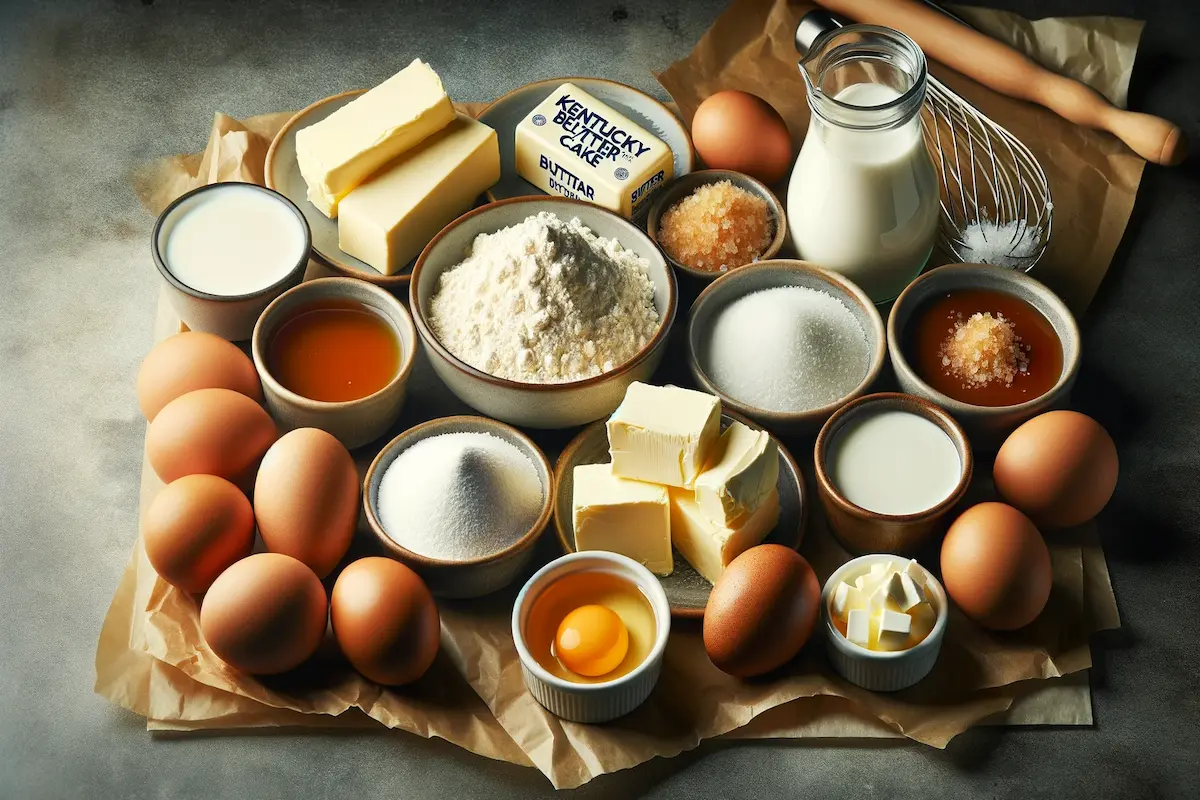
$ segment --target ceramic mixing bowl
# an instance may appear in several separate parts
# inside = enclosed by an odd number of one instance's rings
[[[440,232],[418,257],[410,285],[410,304],[421,341],[436,373],[458,398],[484,414],[519,426],[535,428],[563,428],[584,424],[608,415],[622,402],[627,386],[636,381],[647,381],[662,360],[677,307],[677,289],[674,275],[654,243],[641,229],[617,214],[586,202],[550,197],[522,197],[494,202],[464,214]],[[564,221],[577,218],[597,236],[615,240],[648,261],[648,276],[654,285],[654,301],[659,317],[657,332],[635,356],[602,375],[569,382],[540,384],[520,382],[493,376],[460,360],[439,341],[430,322],[430,306],[442,272],[462,262],[476,236],[517,224],[541,212],[551,212]]]
[[[754,420],[774,433],[788,435],[813,434],[841,406],[866,392],[879,377],[886,355],[886,340],[883,322],[877,309],[861,289],[844,277],[804,261],[780,259],[764,261],[742,267],[725,274],[707,286],[694,303],[690,313],[687,332],[688,361],[692,374],[702,389],[719,397],[724,405]],[[848,394],[832,403],[818,408],[794,412],[784,412],[761,409],[738,400],[717,386],[706,371],[707,355],[707,337],[717,314],[741,297],[760,290],[792,286],[803,287],[825,292],[842,301],[859,323],[866,336],[870,353],[870,362],[862,381]]]

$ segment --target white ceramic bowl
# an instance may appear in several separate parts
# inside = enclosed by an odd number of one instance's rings
[[[663,655],[670,630],[670,609],[665,592],[656,577],[640,564],[622,555],[601,551],[586,551],[566,555],[552,561],[532,576],[517,596],[512,615],[512,634],[520,659],[524,681],[529,691],[540,704],[558,717],[575,722],[596,723],[608,721],[629,713],[647,699],[658,680]],[[649,600],[655,616],[656,632],[655,641],[646,659],[629,673],[615,680],[588,684],[573,683],[552,675],[539,664],[525,644],[524,628],[533,604],[547,587],[567,574],[582,571],[598,571],[616,574],[635,583]]]
[[[903,563],[908,560],[900,556],[884,554],[871,554],[852,559],[832,574],[824,586],[821,598],[821,614],[825,631],[828,655],[835,670],[848,681],[871,691],[889,692],[908,688],[923,679],[933,668],[940,653],[948,618],[948,600],[945,590],[937,579],[925,568],[925,589],[937,611],[937,618],[931,633],[918,644],[906,650],[893,652],[878,652],[869,650],[850,641],[834,626],[830,609],[833,591],[844,576],[862,574],[874,564],[889,561]]]
[[[182,322],[191,330],[211,333],[231,341],[244,341],[251,337],[258,317],[269,304],[283,293],[301,282],[306,270],[311,250],[311,232],[308,224],[299,208],[287,198],[271,189],[253,184],[236,183],[237,188],[248,187],[274,199],[297,217],[303,234],[303,242],[297,262],[285,276],[270,286],[242,295],[217,295],[195,289],[179,280],[168,267],[164,254],[167,231],[171,220],[205,195],[225,191],[231,187],[230,182],[206,185],[185,193],[165,208],[159,216],[153,229],[151,242],[153,258],[162,278],[171,304]]]
[[[647,381],[661,362],[678,305],[675,276],[657,247],[645,232],[621,216],[592,204],[563,198],[522,197],[490,203],[461,216],[440,232],[418,257],[410,285],[410,306],[422,344],[436,373],[457,397],[483,414],[519,426],[533,428],[565,428],[584,424],[609,415],[620,403],[628,386],[635,381]],[[550,212],[565,220],[577,217],[598,236],[619,241],[621,245],[646,259],[660,321],[656,334],[633,358],[598,376],[571,382],[545,384],[523,383],[493,376],[471,366],[454,356],[436,337],[428,320],[429,306],[443,271],[462,262],[471,243],[479,235],[514,225],[539,212]]]

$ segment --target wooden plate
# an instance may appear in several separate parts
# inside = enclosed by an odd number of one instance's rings
[[[606,421],[599,421],[586,428],[568,444],[558,459],[555,470],[556,492],[554,512],[554,524],[560,542],[566,553],[576,552],[572,515],[573,471],[575,466],[609,462]],[[778,485],[780,508],[779,522],[763,541],[797,549],[802,541],[807,513],[803,479],[797,464],[781,443],[776,440],[779,453],[779,472]],[[675,550],[674,555],[674,572],[660,578],[674,617],[701,618],[713,586]],[[722,414],[722,430],[736,420],[758,431],[762,428],[743,416],[727,412]]]
[[[515,163],[515,130],[519,123],[538,105],[563,83],[570,82],[605,104],[621,112],[666,143],[674,154],[674,178],[694,170],[696,156],[690,137],[681,120],[668,108],[653,97],[627,85],[604,79],[579,77],[563,77],[533,82],[507,93],[489,105],[478,115],[478,119],[497,131],[501,157],[501,178],[487,193],[489,201],[525,196],[546,194],[517,174]]]

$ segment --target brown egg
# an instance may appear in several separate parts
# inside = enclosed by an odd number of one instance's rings
[[[182,477],[163,488],[150,505],[143,520],[142,533],[147,557],[158,574],[169,583],[185,591],[197,594],[205,592],[219,575],[235,562],[249,555],[253,546],[255,522],[250,502],[236,486],[220,477],[196,474]]]
[[[288,556],[272,553],[258,553],[238,561],[219,576],[203,599],[200,616],[201,629],[208,645],[215,654],[235,669],[257,675],[277,674],[297,667],[316,652],[324,636],[327,619],[327,602],[324,589],[316,575],[302,563]]]
[[[1059,410],[1040,415],[1025,422],[1010,435],[997,454],[994,466],[994,480],[997,490],[1005,500],[1028,515],[1040,526],[1049,529],[1078,525],[1096,516],[1112,497],[1118,478],[1119,466],[1115,444],[1105,429],[1088,416],[1073,411]]]
[[[240,393],[260,403],[263,398],[260,381],[250,358],[235,345],[210,333],[188,331],[177,334],[158,343],[146,356],[139,369],[136,388],[139,405],[146,419],[152,421],[161,409],[171,401],[191,391],[207,388],[224,388]]]
[[[764,100],[752,94],[735,90],[714,93],[699,105],[692,120],[691,133],[697,152],[708,167],[743,172],[769,185],[777,183],[786,176],[793,162],[792,143],[786,124],[778,112]]]
[[[965,614],[983,627],[996,630],[1015,630],[1031,623],[1045,607],[1051,591],[1052,572],[1049,552],[1041,535],[1032,522],[1017,509],[1002,503],[988,502],[973,506],[957,518],[950,527],[943,542],[940,556],[943,583],[949,595]]]
[[[302,561],[322,578],[330,573],[346,553],[355,532],[359,510],[360,482],[353,459],[343,445],[331,434],[315,428],[300,428],[287,433],[271,446],[260,464],[254,489],[254,510],[262,539],[268,551],[289,555]]]
[[[816,575],[806,560],[793,550],[780,545],[766,544],[748,549],[730,563],[714,585],[704,614],[703,639],[709,658],[722,671],[738,677],[757,676],[778,668],[793,658],[808,640],[814,628],[819,611],[820,589]]]
[[[211,388],[190,392],[168,403],[155,417],[148,427],[146,445],[148,459],[159,478],[168,483],[190,474],[210,474],[225,478],[245,489],[260,459],[275,440],[277,433],[276,426],[264,409],[245,395],[224,388]]]
[[[440,632],[439,613],[433,597],[418,575],[406,566],[389,558],[371,557],[354,561],[342,571],[333,588],[331,600],[331,621],[335,637],[342,651],[355,669],[370,680],[385,685],[402,685],[417,680],[429,669],[438,652]]]

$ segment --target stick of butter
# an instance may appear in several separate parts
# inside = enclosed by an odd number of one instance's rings
[[[588,201],[631,218],[650,195],[673,177],[673,153],[666,144],[633,121],[570,83],[564,83],[531,112],[517,127],[515,137],[516,166],[518,174],[547,193]]]
[[[296,132],[296,154],[299,168],[308,188],[308,199],[327,217],[336,218],[340,200],[385,164],[449,124],[456,116],[439,76],[427,65],[417,58],[406,68],[322,120]]]
[[[774,440],[765,431],[756,431],[737,421],[733,421],[721,435],[711,461],[695,481],[695,500],[703,511],[714,521],[730,527],[738,527],[742,520],[755,512],[768,494],[776,488],[778,477],[778,448]]]
[[[607,421],[607,429],[613,473],[621,477],[690,489],[708,459],[720,435],[720,401],[712,395],[671,386],[655,386],[634,382],[628,388],[621,404]]]
[[[367,263],[385,275],[396,275],[418,254],[441,229],[470,208],[478,196],[500,178],[500,159],[496,131],[467,115],[459,115],[457,119],[398,158],[373,177],[350,192],[340,203],[339,228],[339,247],[345,252]]]

